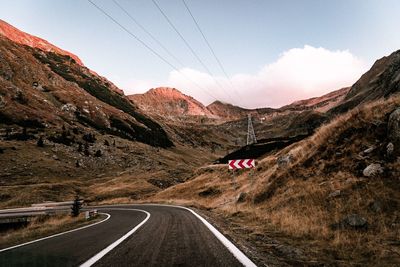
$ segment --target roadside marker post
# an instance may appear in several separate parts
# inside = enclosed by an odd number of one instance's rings
[[[241,169],[252,169],[252,173],[250,175],[251,177],[254,176],[254,172],[255,164],[256,164],[255,159],[237,159],[233,160],[229,160],[228,162],[228,166],[229,170],[232,170],[232,177],[234,190],[236,190],[238,189],[238,185],[236,182],[235,172],[236,173]],[[255,183],[254,182],[252,177],[251,180],[251,184]]]
[[[254,168],[255,166],[255,159],[236,159],[234,160],[230,160],[228,161],[228,165],[229,169],[235,170],[238,169],[245,169]]]

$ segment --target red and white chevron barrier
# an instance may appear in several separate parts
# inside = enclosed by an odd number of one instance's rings
[[[228,165],[229,165],[229,169],[237,169],[254,168],[255,166],[255,160],[253,159],[240,159],[236,160],[229,160]]]

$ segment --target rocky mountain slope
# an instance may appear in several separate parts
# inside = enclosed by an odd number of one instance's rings
[[[386,98],[400,91],[400,50],[397,50],[390,55],[382,58],[376,61],[369,71],[364,74],[350,89],[344,100],[337,106],[331,109],[330,113],[340,113],[351,109],[363,103],[369,102],[383,97]]]
[[[0,19],[0,35],[6,36],[6,37],[14,42],[34,48],[37,48],[46,52],[53,52],[62,55],[68,56],[75,60],[75,62],[82,66],[83,64],[79,57],[54,45],[43,39],[29,34],[22,31],[16,28],[4,21]]]
[[[71,127],[88,127],[101,132],[119,136],[131,140],[135,140],[156,146],[167,147],[172,146],[172,142],[158,123],[145,116],[128,98],[113,89],[117,87],[104,78],[97,75],[78,63],[68,55],[64,55],[52,52],[46,52],[38,48],[28,46],[13,42],[8,36],[0,35],[0,115],[2,124],[14,124],[24,127],[39,128],[43,129],[50,128],[60,128],[64,125]],[[17,34],[13,32],[12,38],[16,38]],[[19,41],[27,35],[23,34]]]

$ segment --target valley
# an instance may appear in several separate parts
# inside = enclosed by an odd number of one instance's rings
[[[23,32],[0,19],[0,208],[25,207],[35,203],[71,200],[78,194],[89,205],[158,203],[182,205],[196,209],[260,266],[395,266],[400,264],[400,65],[400,50],[380,59],[352,87],[334,88],[328,94],[294,102],[279,108],[261,108],[249,109],[218,101],[206,106],[175,88],[164,87],[154,88],[143,94],[127,95],[109,80],[86,67],[78,57],[39,38]],[[228,171],[227,160],[239,158],[256,158],[256,168],[249,170]],[[246,145],[247,124],[249,113],[252,118],[258,143]]]

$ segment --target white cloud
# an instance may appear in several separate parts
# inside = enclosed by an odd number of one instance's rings
[[[167,81],[159,83],[142,81],[131,83],[129,87],[140,93],[147,88],[140,88],[145,86],[149,88],[162,85],[174,87],[206,104],[212,102],[216,98],[223,101],[246,107],[279,107],[297,100],[318,96],[343,87],[352,85],[367,69],[367,65],[348,51],[331,51],[324,48],[317,48],[307,45],[302,48],[294,48],[282,53],[276,61],[266,65],[257,74],[237,74],[231,77],[230,81],[223,77],[214,77],[202,72],[188,68],[182,69],[178,72],[173,70],[170,74]],[[194,84],[198,84],[203,90]]]

